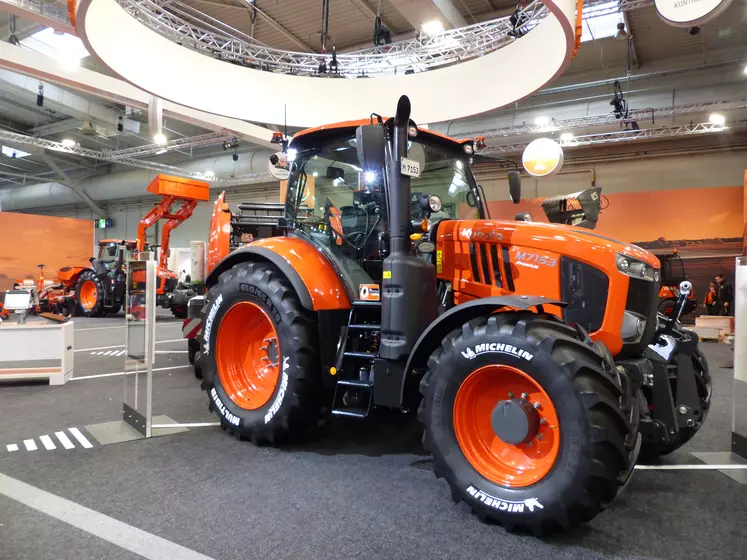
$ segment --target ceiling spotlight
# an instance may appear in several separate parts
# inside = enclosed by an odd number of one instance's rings
[[[719,113],[712,113],[709,117],[709,122],[715,125],[719,126],[723,126],[725,123],[725,116]]]
[[[61,142],[63,146],[69,148],[73,147],[77,144],[76,143],[73,139],[69,138],[63,138]]]
[[[428,36],[435,36],[444,32],[444,27],[442,22],[438,20],[432,20],[422,24],[421,28],[423,33]]]
[[[366,184],[370,184],[374,182],[376,178],[376,175],[374,171],[366,171],[364,174],[364,180]]]
[[[617,25],[617,31],[614,38],[617,40],[623,40],[628,38],[628,32],[626,31],[625,24],[624,22],[619,22]]]
[[[42,107],[44,103],[44,90],[43,85],[40,81],[38,88],[38,92],[36,102],[37,106]]]
[[[119,132],[123,132],[124,128],[123,123],[123,117],[121,116],[118,117],[117,126],[117,131]]]
[[[546,126],[548,125],[550,121],[549,117],[545,116],[537,116],[534,121],[537,126]]]
[[[163,145],[167,143],[168,140],[166,136],[162,133],[156,133],[153,137],[154,142],[159,145]]]
[[[560,135],[560,140],[566,142],[573,140],[574,136],[571,132],[565,132]]]

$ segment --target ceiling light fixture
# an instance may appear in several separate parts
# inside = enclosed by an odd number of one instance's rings
[[[421,29],[424,34],[431,37],[443,33],[444,29],[443,23],[438,20],[432,20],[422,24]]]
[[[70,148],[75,146],[77,144],[76,143],[73,139],[69,138],[63,138],[61,142],[63,146]]]
[[[549,117],[545,116],[537,116],[534,121],[537,126],[546,126],[548,125],[550,121]]]
[[[167,137],[162,133],[156,133],[153,137],[154,142],[159,145],[163,145],[167,143],[168,141]]]
[[[573,140],[574,136],[571,132],[565,132],[560,135],[560,140],[566,142]]]
[[[709,117],[709,122],[715,125],[719,126],[723,126],[725,123],[725,116],[719,113],[712,113]]]

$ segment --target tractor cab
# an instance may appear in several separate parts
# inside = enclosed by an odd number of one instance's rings
[[[659,312],[666,316],[670,316],[674,310],[676,301],[680,295],[679,287],[681,283],[688,280],[683,261],[677,250],[675,248],[672,253],[660,255],[658,255],[661,265],[661,286],[659,294]],[[697,301],[695,290],[691,290],[687,297],[685,305],[682,311],[682,315],[687,315],[696,309],[697,305]]]
[[[380,284],[382,279],[382,261],[392,252],[390,238],[392,203],[387,197],[389,180],[383,165],[362,167],[357,136],[358,127],[370,125],[369,119],[301,132],[294,137],[288,149],[289,158],[292,162],[285,203],[286,226],[299,236],[312,243],[343,271],[350,292],[358,294],[361,286]],[[474,148],[472,141],[456,141],[424,129],[420,130],[413,124],[408,128],[407,153],[410,187],[409,207],[404,208],[407,234],[415,249],[421,246],[424,259],[435,249],[433,243],[424,243],[434,234],[440,221],[446,219],[478,219],[487,217],[482,193],[469,166]],[[382,126],[392,135],[392,119]]]
[[[136,249],[136,241],[128,240],[102,240],[99,243],[98,257],[91,262],[97,274],[106,274],[116,271],[117,267],[121,267],[125,262],[127,257]]]

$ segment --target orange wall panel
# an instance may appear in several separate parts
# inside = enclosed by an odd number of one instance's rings
[[[94,226],[93,221],[18,213],[0,212],[0,291],[11,289],[15,281],[25,278],[37,279],[39,274],[38,264],[45,264],[45,278],[55,279],[59,268],[67,266],[89,266],[88,260],[92,255],[94,240]]]

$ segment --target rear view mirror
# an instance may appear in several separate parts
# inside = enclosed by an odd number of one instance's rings
[[[360,166],[365,171],[374,171],[383,168],[385,164],[385,150],[386,140],[383,126],[377,125],[362,125],[357,128],[356,133],[356,138],[357,152]]]
[[[508,174],[509,192],[511,200],[514,204],[518,204],[521,199],[521,176],[519,171],[509,171]]]

